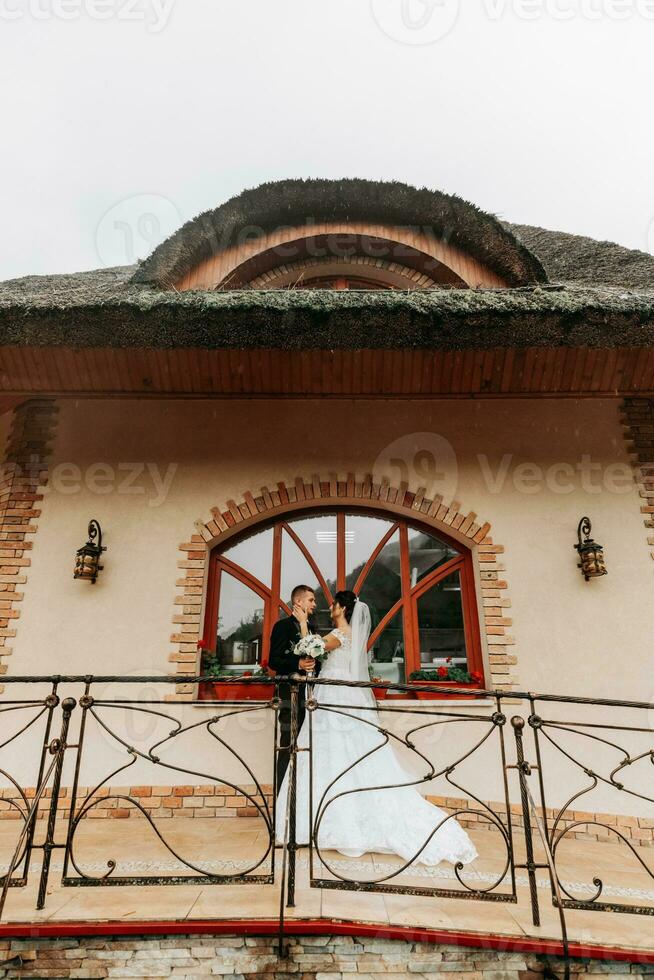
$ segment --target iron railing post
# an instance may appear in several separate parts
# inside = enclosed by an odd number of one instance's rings
[[[285,904],[292,908],[295,904],[296,827],[296,797],[297,781],[296,772],[298,727],[299,675],[295,674],[289,678],[290,705],[291,711],[290,725],[289,756],[287,771],[289,781],[284,818],[284,829],[282,870],[280,886],[280,901],[278,943],[278,954],[281,958],[288,956],[288,947],[284,944],[285,926]],[[282,727],[276,724],[276,733],[280,740],[285,736]],[[283,746],[279,745],[277,751]]]
[[[75,765],[70,797],[69,817],[64,852],[63,869],[62,878],[67,878],[69,861],[71,852],[77,805],[77,797],[79,785],[79,776],[84,745],[84,740],[88,711],[92,707],[94,700],[90,693],[92,679],[89,675],[86,681],[84,693],[79,699],[79,705],[82,710],[75,756]]]
[[[296,824],[297,808],[297,752],[299,701],[299,685],[301,678],[297,675],[293,675],[291,685],[291,720],[289,772],[289,799],[290,803],[289,814],[288,841],[288,866],[287,907],[295,907],[296,853],[297,849],[297,828]]]
[[[519,782],[526,851],[526,868],[528,876],[532,914],[532,921],[534,926],[540,926],[540,915],[537,891],[536,868],[534,856],[531,817],[526,778],[531,772],[531,768],[524,756],[523,731],[525,724],[525,719],[517,715],[512,717],[511,722],[514,731],[516,746],[517,767]]]
[[[67,738],[71,715],[77,703],[74,698],[66,698],[62,703],[62,724],[59,739],[53,739],[49,747],[51,754],[56,757],[45,841],[43,845],[43,860],[36,908],[40,910],[44,908],[52,851],[56,846],[54,839],[60,787],[64,756],[67,746]]]

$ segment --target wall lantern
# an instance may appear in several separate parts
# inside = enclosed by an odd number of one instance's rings
[[[592,528],[590,520],[586,515],[580,521],[578,527],[578,543],[573,546],[578,552],[580,559],[578,567],[587,582],[592,578],[608,574],[605,566],[602,546],[594,541],[590,536]],[[582,542],[582,533],[585,537]]]
[[[106,551],[106,547],[102,547],[102,531],[98,522],[93,518],[88,524],[88,540],[84,546],[77,550],[74,573],[74,579],[83,579],[95,584],[99,571],[104,568],[99,562],[102,552]]]

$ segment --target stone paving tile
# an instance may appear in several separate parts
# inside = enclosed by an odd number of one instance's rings
[[[34,851],[28,887],[9,890],[4,921],[25,922],[118,919],[175,919],[260,917],[277,918],[279,910],[279,884],[65,887],[61,886],[62,852],[54,851],[46,907],[42,912],[35,909],[41,851]],[[330,918],[412,926],[558,938],[561,934],[557,910],[552,906],[547,871],[540,869],[537,873],[542,925],[535,928],[532,923],[526,872],[517,870],[519,904],[310,888],[308,849],[300,849],[297,856],[296,906],[285,910],[288,918]],[[77,842],[76,859],[89,874],[98,877],[106,871],[109,857],[118,861],[118,874],[194,874],[154,836],[141,820],[131,820],[86,822]],[[603,878],[606,899],[627,904],[654,905],[654,878],[623,845],[578,840],[561,848],[560,875],[576,896],[587,901],[594,891],[593,877]],[[258,819],[195,821],[174,818],[160,823],[174,851],[197,862],[210,873],[229,873],[252,865],[266,850],[267,838]],[[654,949],[654,917],[568,910],[566,914],[571,940]],[[331,871],[314,854],[314,875],[331,879],[335,875],[369,880],[386,876],[402,864],[395,856],[378,854],[351,859],[330,851],[323,854]],[[503,867],[505,854],[500,838],[485,831],[471,832],[482,856],[461,874],[470,887],[489,888]],[[461,889],[451,865],[444,864],[432,869],[420,865],[390,880],[397,885]],[[6,861],[15,827],[0,826],[0,862]],[[278,883],[281,879],[282,851],[275,850]],[[654,858],[645,848],[637,854],[652,867]],[[64,839],[66,823],[57,823],[56,840]],[[501,891],[510,891],[510,876],[502,882]],[[44,827],[40,823],[36,838],[41,840]]]

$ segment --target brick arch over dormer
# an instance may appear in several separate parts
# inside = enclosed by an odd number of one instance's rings
[[[294,279],[292,264],[302,258],[305,248],[324,256],[323,263],[337,255],[347,237],[376,244],[369,254],[379,259],[384,255],[392,259],[397,248],[400,255],[412,253],[423,268],[435,273],[436,268],[444,271],[443,281],[473,288],[499,288],[507,285],[506,281],[488,265],[469,255],[452,243],[438,238],[422,229],[406,228],[381,223],[348,220],[317,223],[275,229],[254,239],[232,245],[198,263],[173,285],[180,291],[199,289],[252,288],[257,281],[259,273],[270,271],[283,280],[283,274],[288,273],[291,285],[311,270],[296,269]],[[415,281],[410,282],[412,287],[420,288],[421,271],[413,270]],[[267,288],[275,282],[259,282],[255,288]],[[356,271],[356,266],[349,266],[350,274]],[[380,253],[380,248],[389,250]]]
[[[510,604],[504,566],[499,559],[505,549],[491,538],[491,524],[479,520],[476,513],[462,511],[459,501],[444,501],[441,497],[427,498],[423,489],[411,493],[406,484],[394,486],[387,482],[376,483],[370,474],[361,479],[350,473],[345,480],[313,476],[310,481],[298,476],[292,484],[280,482],[272,489],[265,485],[257,493],[246,491],[242,501],[228,500],[224,507],[211,506],[209,520],[197,519],[190,541],[180,544],[178,592],[175,598],[174,631],[171,635],[173,650],[168,657],[179,677],[173,700],[193,700],[193,685],[184,680],[184,676],[193,676],[199,668],[197,644],[201,636],[210,551],[258,524],[268,523],[278,517],[318,508],[347,507],[364,508],[415,520],[455,537],[472,551],[480,586],[484,621],[480,623],[481,635],[486,638],[487,667],[490,684],[494,689],[509,690],[517,688],[517,659],[512,650],[514,640],[508,631],[513,622],[506,614]]]

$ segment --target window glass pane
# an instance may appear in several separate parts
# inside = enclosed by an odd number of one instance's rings
[[[393,522],[382,519],[356,515],[347,515],[345,523],[345,542],[346,588],[352,589],[357,580],[360,573],[381,539],[389,530]],[[398,559],[399,563],[399,543],[398,545]]]
[[[461,587],[459,572],[457,571],[436,584],[417,600],[420,655],[422,665],[435,667],[447,664],[447,658],[451,658],[451,666],[467,667]]]
[[[371,665],[373,676],[379,677],[386,682],[403,683],[405,679],[405,667],[403,613],[401,608],[377,639],[372,649],[372,658]],[[373,630],[375,624],[373,619]]]
[[[360,598],[370,606],[373,629],[401,597],[400,552],[399,531],[394,533],[382,550],[367,574],[360,591]],[[348,588],[352,587],[354,580],[351,585],[348,581]]]
[[[236,543],[222,552],[227,559],[243,568],[269,588],[271,587],[272,575],[273,529],[268,528]]]
[[[300,539],[311,555],[333,593],[336,589],[337,565],[337,522],[335,514],[326,514],[287,522],[294,532]]]
[[[408,529],[410,576],[412,587],[435,569],[461,554],[450,545],[431,535],[413,528]]]
[[[309,586],[315,591],[317,606],[313,619],[313,624],[320,633],[331,628],[331,620],[329,616],[329,605],[315,574],[304,555],[285,530],[282,536],[281,571],[281,597],[291,608],[291,594],[294,587],[300,584]],[[315,551],[311,549],[310,553],[315,561]]]
[[[264,600],[257,594],[231,575],[223,571],[220,577],[220,587],[216,651],[222,664],[228,667],[234,665],[236,670],[247,669],[260,662],[263,634]]]

